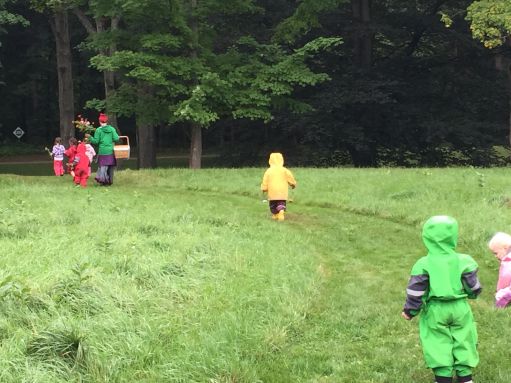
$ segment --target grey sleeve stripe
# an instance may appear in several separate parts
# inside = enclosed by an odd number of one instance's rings
[[[408,295],[416,297],[420,297],[424,295],[426,291],[419,291],[408,289],[406,291]]]
[[[404,307],[404,310],[412,310],[419,311],[421,308],[423,303],[422,301],[423,297],[427,292],[429,288],[429,275],[425,274],[415,275],[411,276],[406,290],[407,295]]]
[[[409,281],[408,288],[415,291],[425,291],[429,285],[428,280],[429,282],[429,276],[425,274],[421,274],[423,275],[415,275],[411,276]]]
[[[471,288],[472,291],[475,291],[481,288],[481,285],[479,281],[477,281],[476,285]]]
[[[477,276],[477,270],[475,270],[470,272],[464,273],[462,275],[462,280],[465,285],[465,288],[468,289],[477,295],[481,292],[482,288],[481,284]]]
[[[471,290],[474,290],[478,285],[480,288],[480,284],[477,275],[477,270],[473,270],[475,271],[464,273],[462,274],[462,278],[463,280],[468,286]]]

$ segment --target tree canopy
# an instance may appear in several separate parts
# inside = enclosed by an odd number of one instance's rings
[[[376,2],[368,0],[164,0],[24,0],[0,0],[0,41],[1,76],[7,86],[0,86],[2,138],[7,143],[12,126],[22,126],[28,133],[25,139],[33,143],[47,142],[63,131],[71,109],[95,119],[99,111],[108,111],[120,131],[131,136],[138,149],[140,167],[156,166],[155,150],[169,148],[182,151],[189,145],[191,167],[199,167],[203,149],[222,154],[222,164],[255,164],[272,150],[284,151],[298,163],[317,165],[429,165],[466,164],[485,165],[505,162],[509,130],[510,81],[501,64],[508,58],[511,8],[507,1],[425,0],[414,2],[395,0]],[[71,96],[63,97],[62,82],[75,92],[65,114],[61,113]],[[54,30],[58,20],[68,20],[68,29]],[[68,42],[60,45],[58,36],[68,33]],[[71,78],[62,77],[62,67],[66,69]],[[69,48],[68,61],[64,63],[66,44]]]

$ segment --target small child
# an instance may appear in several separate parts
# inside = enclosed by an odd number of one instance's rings
[[[268,195],[269,206],[272,214],[272,218],[281,221],[285,219],[284,214],[286,207],[286,203],[288,199],[288,186],[294,189],[297,183],[292,174],[288,169],[284,167],[284,159],[282,153],[271,153],[270,155],[269,162],[270,168],[268,168],[264,174],[261,186],[262,192],[266,192]]]
[[[488,244],[489,248],[500,262],[499,276],[497,284],[497,290],[495,296],[495,303],[496,307],[501,308],[508,306],[511,302],[511,235],[506,233],[498,232],[492,238]]]
[[[90,176],[92,172],[91,166],[94,156],[96,156],[96,154],[95,150],[91,144],[89,142],[88,138],[85,138],[84,143],[85,141],[86,153],[86,154],[89,160],[89,167],[88,176]]]
[[[64,174],[64,169],[63,164],[65,148],[61,143],[62,139],[60,137],[56,137],[54,141],[54,145],[52,149],[51,155],[53,159],[54,172],[56,176],[63,176]]]
[[[86,144],[80,141],[76,147],[76,152],[75,156],[73,160],[74,178],[74,182],[76,186],[80,186],[84,189],[87,185],[87,181],[90,175],[89,170],[89,163],[90,165],[89,159],[86,153]]]
[[[478,266],[471,256],[455,252],[458,238],[458,223],[454,218],[446,216],[434,216],[427,220],[423,227],[422,234],[423,241],[428,251],[427,256],[420,258],[413,267],[406,292],[407,296],[402,315],[403,319],[410,320],[422,311],[419,326],[420,337],[427,366],[433,370],[436,383],[451,383],[454,372],[457,376],[457,382],[472,382],[472,369],[476,367],[479,361],[477,349],[477,333],[470,305],[466,298],[475,299],[482,289],[477,274]]]
[[[74,168],[74,161],[76,154],[78,142],[76,138],[72,137],[69,140],[69,147],[65,152],[64,154],[68,157],[68,161],[66,165],[68,173],[74,178],[75,177]]]

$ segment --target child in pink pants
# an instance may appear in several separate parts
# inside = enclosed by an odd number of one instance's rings
[[[63,164],[65,148],[62,144],[61,141],[62,141],[60,137],[56,137],[54,143],[54,145],[52,149],[51,155],[53,158],[54,172],[56,176],[63,176],[64,174],[64,169]]]

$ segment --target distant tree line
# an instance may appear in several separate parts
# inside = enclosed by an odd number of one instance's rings
[[[357,166],[401,166],[467,164],[484,165],[507,163],[511,124],[511,6],[507,0],[382,0],[43,0],[0,0],[0,141],[6,144],[15,137],[11,133],[18,125],[27,132],[24,141],[35,144],[50,143],[57,134],[66,139],[77,134],[72,122],[79,113],[93,120],[104,110],[121,133],[129,135],[138,150],[138,164],[140,168],[156,167],[156,150],[164,148],[187,149],[191,168],[200,168],[203,149],[218,152],[226,165],[254,165],[270,151],[282,151],[299,165],[332,166],[351,164]]]

